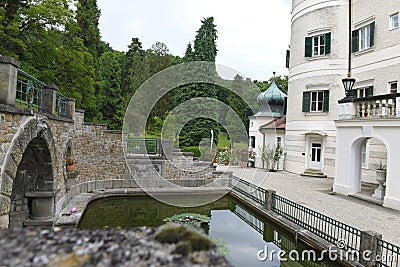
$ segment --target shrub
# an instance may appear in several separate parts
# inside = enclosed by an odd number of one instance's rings
[[[198,147],[186,147],[181,149],[183,153],[184,152],[192,152],[194,157],[200,157],[201,155],[201,153]]]

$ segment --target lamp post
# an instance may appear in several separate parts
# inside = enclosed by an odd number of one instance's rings
[[[352,4],[351,0],[349,0],[349,20],[348,31],[349,29],[348,38],[348,73],[346,78],[342,79],[342,81],[345,91],[345,99],[348,99],[353,97],[354,96],[350,93],[352,90],[356,80],[355,79],[351,77],[351,63],[352,43],[352,30],[351,32],[352,26],[352,18],[351,20],[352,14]]]

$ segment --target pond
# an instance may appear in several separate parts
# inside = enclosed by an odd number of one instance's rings
[[[149,197],[141,196],[113,196],[97,199],[89,203],[82,217],[78,227],[84,228],[115,227],[158,226],[163,224],[165,218],[184,213],[196,213],[211,217],[210,223],[202,227],[212,240],[219,240],[226,255],[227,260],[234,266],[240,267],[263,266],[338,266],[334,263],[313,261],[312,258],[301,259],[302,252],[311,250],[301,242],[297,242],[290,234],[286,233],[229,195],[226,195],[218,200],[203,206],[188,208],[171,206]],[[287,261],[278,259],[278,253],[282,250],[286,252]],[[182,198],[182,196],[171,196],[171,198]],[[193,196],[187,196],[193,201]],[[292,250],[293,257],[289,257]],[[290,260],[292,259],[299,258],[299,260]]]

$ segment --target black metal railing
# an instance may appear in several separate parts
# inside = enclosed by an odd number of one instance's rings
[[[389,267],[399,267],[400,265],[400,247],[383,240],[379,238],[377,238],[377,247],[376,256],[377,254],[376,265],[378,267],[382,266]]]
[[[157,155],[161,155],[163,154],[161,142],[161,139],[155,138],[137,138],[129,137],[127,143],[127,150],[128,154],[142,154]]]
[[[22,70],[18,69],[17,83],[16,96],[16,105],[20,107],[34,109],[41,112],[45,111],[43,108],[43,98],[44,94],[43,90],[47,85],[34,77],[27,73]]]
[[[356,251],[360,250],[361,231],[353,227],[338,221],[308,208],[277,195],[273,193],[272,197],[273,201],[272,206],[272,211],[305,229],[334,244],[338,244],[340,241],[340,246],[344,246],[344,249],[351,249]]]
[[[246,181],[234,176],[232,176],[232,178],[230,182],[230,187],[234,190],[248,197],[258,203],[262,205],[265,205],[265,198],[266,190],[247,181]]]

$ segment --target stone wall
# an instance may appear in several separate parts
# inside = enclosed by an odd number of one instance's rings
[[[103,179],[123,179],[127,178],[127,169],[122,146],[122,131],[108,131],[106,125],[98,124],[83,123],[82,125],[76,123],[76,130],[74,135],[72,157],[77,159],[78,163],[76,167],[79,173],[78,178],[79,182]],[[82,116],[82,112],[77,112],[79,118]],[[83,120],[75,120],[77,122]]]

